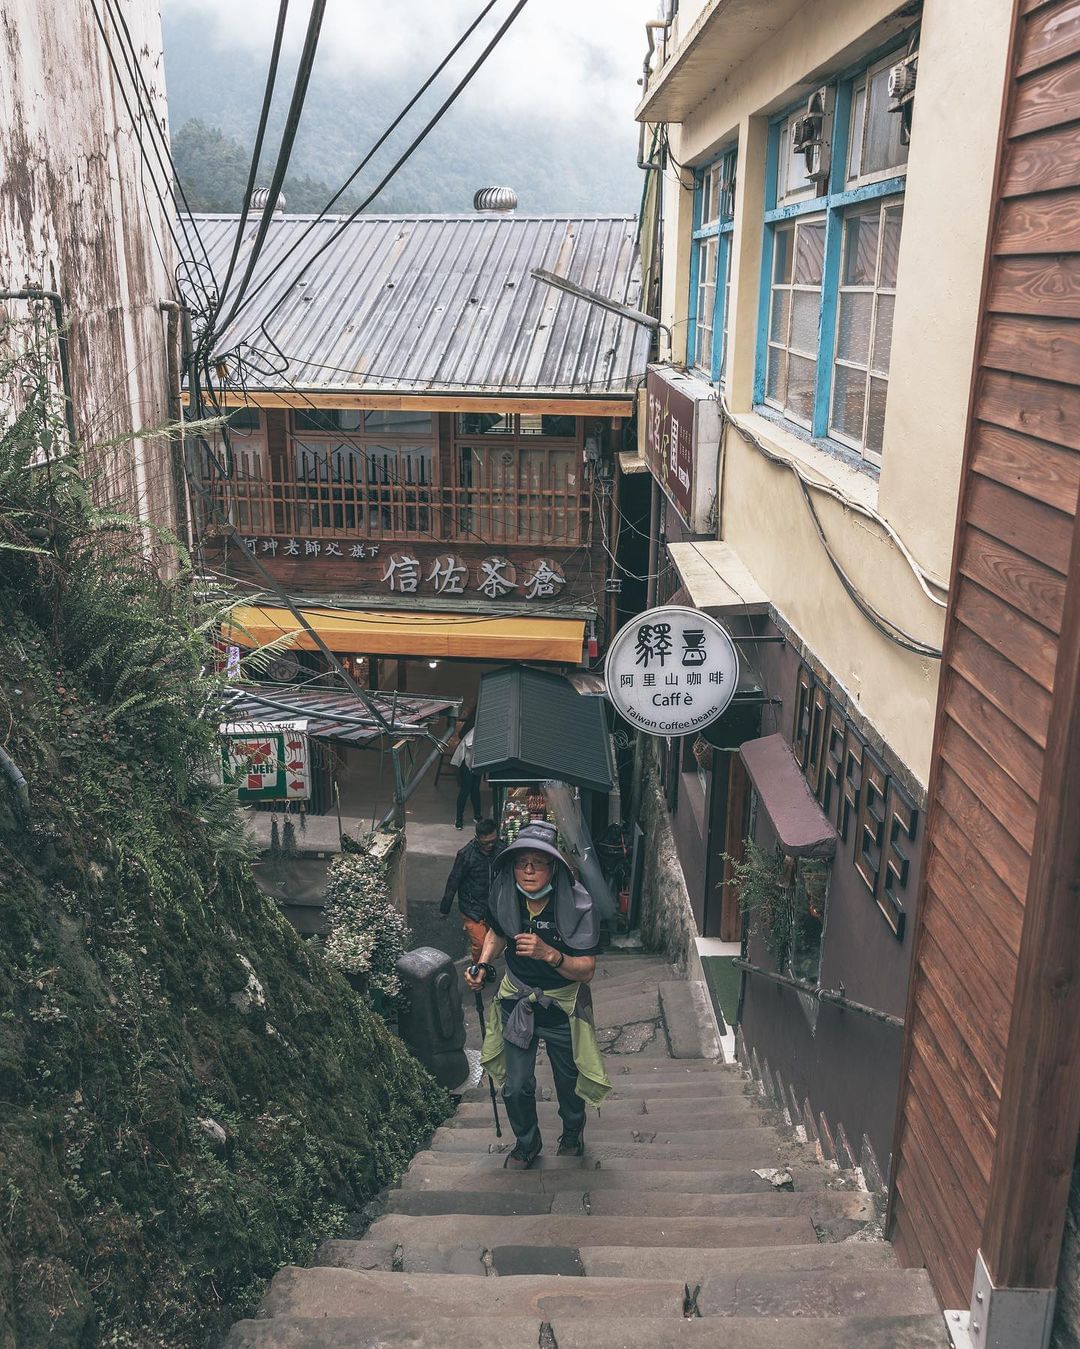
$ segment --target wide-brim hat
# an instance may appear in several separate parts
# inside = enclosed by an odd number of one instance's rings
[[[515,840],[506,846],[499,855],[498,861],[500,865],[514,854],[526,851],[533,851],[546,854],[567,866],[573,874],[573,869],[569,861],[559,849],[557,845],[558,834],[555,826],[545,821],[533,821],[522,827]]]

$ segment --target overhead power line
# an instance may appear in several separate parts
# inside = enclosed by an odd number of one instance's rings
[[[289,5],[289,0],[280,0],[276,30],[267,75],[263,99],[241,211],[240,219],[226,273],[221,283],[215,315],[219,313],[232,278],[249,212],[273,97]]]
[[[471,81],[500,42],[529,0],[517,0],[510,13],[462,78],[421,130],[374,188],[305,262],[305,266],[309,266],[328,249],[379,194],[427,137]],[[243,298],[233,305],[228,318],[219,328],[222,333],[239,313],[267,283],[271,272]],[[260,326],[265,334],[267,323],[280,308],[297,284],[302,273],[298,271],[264,317]]]
[[[301,234],[278,260],[251,293],[251,297],[267,283],[297,250],[319,222],[324,219],[364,169],[442,72],[498,1],[489,0],[481,11],[376,141],[348,178],[310,222]],[[237,237],[236,249],[238,249],[244,224],[242,217]],[[249,196],[252,184],[249,180],[248,192]]]
[[[229,314],[221,325],[225,328],[235,315],[242,301],[260,255],[276,208],[276,203],[289,163],[311,75],[326,7],[326,0],[312,0],[306,34],[277,158],[256,235],[245,269]]]

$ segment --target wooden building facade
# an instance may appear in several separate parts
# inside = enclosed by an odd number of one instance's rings
[[[1080,546],[1076,523],[1080,470],[1080,7],[1071,0],[1017,0],[974,386],[963,473],[929,793],[926,847],[907,1015],[891,1207],[891,1234],[904,1261],[927,1266],[944,1306],[970,1309],[971,1343],[1018,1348],[1047,1342],[1080,1119],[1080,687]],[[1002,1329],[1008,1305],[998,1290],[1046,1289],[1022,1328]],[[1059,1344],[1075,1344],[1080,1324],[1058,1325]],[[1060,1262],[1065,1283],[1076,1285],[1076,1253]],[[1059,1320],[1075,1309],[1075,1295],[1062,1298]]]

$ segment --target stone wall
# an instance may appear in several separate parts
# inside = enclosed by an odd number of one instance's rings
[[[689,897],[678,855],[656,763],[655,746],[647,741],[644,757],[640,822],[645,838],[645,855],[641,907],[641,933],[644,944],[651,950],[662,952],[674,963],[684,967],[694,959],[696,934]]]

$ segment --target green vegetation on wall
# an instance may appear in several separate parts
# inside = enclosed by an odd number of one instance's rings
[[[28,780],[28,814],[10,776],[0,772],[0,1346],[203,1346],[252,1306],[277,1266],[307,1259],[320,1239],[355,1229],[362,1206],[398,1172],[447,1113],[449,1099],[338,974],[301,941],[252,881],[235,803],[206,771],[216,752],[216,685],[203,674],[215,614],[194,602],[183,572],[164,582],[142,556],[146,533],[91,506],[74,461],[56,456],[64,429],[34,351],[9,358],[3,386],[20,385],[25,412],[0,431],[0,746]]]

